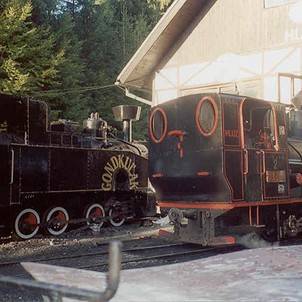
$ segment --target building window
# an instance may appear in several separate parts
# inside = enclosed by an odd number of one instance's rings
[[[301,93],[302,87],[302,76],[298,75],[284,73],[280,73],[278,77],[278,90],[279,100],[280,102],[290,104],[292,99],[300,93]]]
[[[302,0],[264,0],[264,8],[270,8],[279,6],[293,3],[301,1]]]
[[[234,82],[232,83],[228,83],[213,85],[208,85],[200,86],[185,88],[181,89],[181,93],[180,94],[181,96],[185,96],[194,94],[207,93],[207,94],[214,93],[220,93],[235,94],[239,94],[236,83]]]

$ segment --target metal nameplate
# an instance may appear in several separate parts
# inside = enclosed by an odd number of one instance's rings
[[[274,171],[266,171],[266,182],[269,183],[282,183],[286,182],[286,175],[285,170],[278,170]]]

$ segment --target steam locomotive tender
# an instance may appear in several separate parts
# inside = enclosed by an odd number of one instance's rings
[[[157,195],[157,199],[161,209],[169,211],[170,220],[174,223],[174,235],[181,240],[206,245],[211,245],[236,242],[237,236],[255,231],[262,234],[266,239],[275,240],[297,236],[302,232],[302,191],[297,179],[301,178],[302,166],[302,111],[280,104],[242,96],[223,94],[199,94],[179,98],[152,108],[149,118],[150,147],[149,152],[149,177]]]
[[[84,129],[80,132],[73,122],[62,120],[48,124],[48,108],[45,103],[27,98],[0,95],[0,160],[1,164],[0,175],[0,225],[2,235],[7,235],[12,232],[18,237],[24,239],[32,238],[39,232],[46,232],[52,235],[60,235],[66,230],[69,224],[76,223],[85,223],[92,228],[97,229],[103,225],[106,216],[113,226],[119,226],[127,219],[146,215],[147,209],[153,209],[148,198],[147,149],[144,145],[131,143],[131,134],[130,123],[139,117],[139,107],[131,106],[120,106],[113,108],[116,116],[124,125],[127,141],[111,137],[107,123],[96,114],[92,114],[90,118],[84,122]]]

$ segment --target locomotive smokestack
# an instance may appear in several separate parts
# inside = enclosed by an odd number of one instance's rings
[[[133,139],[132,134],[132,121],[130,120],[123,120],[123,128],[124,140],[130,142],[132,142]]]
[[[141,109],[141,107],[137,106],[125,105],[121,105],[112,108],[115,120],[123,122],[123,128],[124,140],[130,142],[132,142],[132,121],[138,121],[140,117]]]

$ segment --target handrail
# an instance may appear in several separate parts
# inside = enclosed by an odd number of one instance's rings
[[[261,174],[264,175],[265,175],[266,171],[266,166],[265,153],[262,149],[260,152],[262,157],[261,166]]]
[[[33,289],[42,294],[49,296],[51,299],[51,301],[57,302],[62,301],[62,297],[66,297],[70,298],[79,299],[94,302],[106,302],[110,300],[115,294],[117,290],[120,281],[121,259],[121,243],[117,241],[110,242],[109,251],[109,269],[106,280],[107,280],[107,285],[105,291],[100,293],[100,292],[83,289],[55,284],[50,284],[43,282],[33,280],[7,276],[0,275],[0,283],[6,283],[4,284],[15,286]]]
[[[10,184],[11,186],[14,182],[14,165],[15,157],[15,153],[13,149],[11,149],[11,171],[10,180]]]
[[[243,149],[244,159],[244,167],[243,174],[246,175],[249,173],[249,166],[248,155],[248,151],[245,147],[245,149]]]

